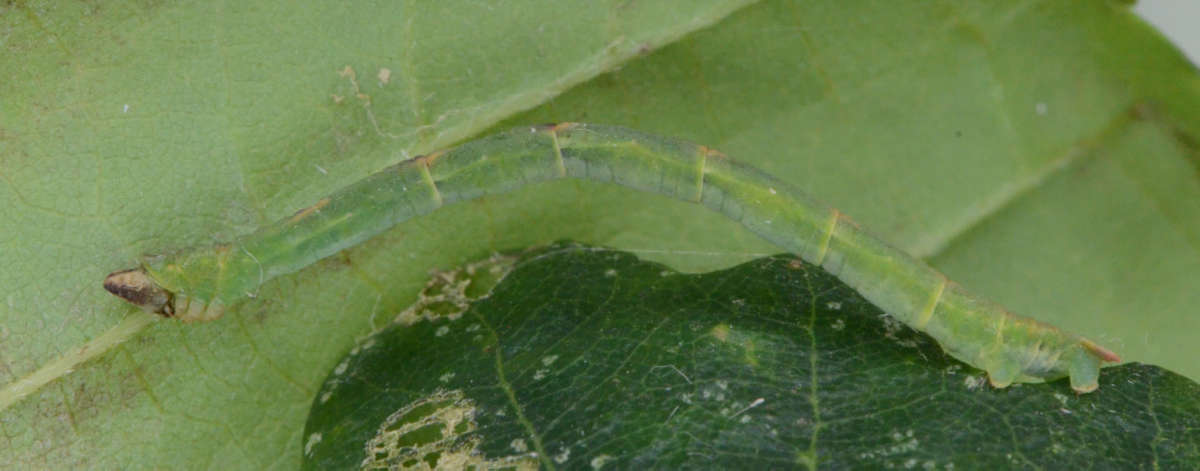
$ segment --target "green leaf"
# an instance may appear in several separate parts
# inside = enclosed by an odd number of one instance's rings
[[[527,253],[519,261],[495,260],[433,277],[420,299],[399,322],[368,337],[333,369],[315,400],[305,430],[305,469],[341,469],[428,464],[458,468],[464,461],[484,469],[489,466],[639,469],[814,467],[892,469],[994,469],[1012,467],[1185,468],[1200,461],[1200,384],[1157,367],[1131,364],[1103,370],[1100,393],[1076,396],[1065,381],[995,390],[986,385],[986,377],[941,352],[935,341],[894,321],[834,277],[789,255],[764,258],[718,272],[687,276],[626,253],[566,243]],[[515,267],[486,297],[471,276]]]
[[[131,265],[138,255],[224,241],[286,215],[398,159],[468,139],[494,127],[562,120],[605,122],[695,140],[757,165],[840,208],[877,234],[931,261],[955,279],[1017,311],[1099,340],[1125,356],[1198,378],[1200,275],[1200,84],[1194,67],[1124,7],[1103,2],[761,2],[614,2],[487,4],[451,1],[379,5],[329,3],[296,8],[292,2],[11,3],[0,6],[0,226],[0,381],[5,387],[120,322],[130,309],[99,288],[104,274]],[[159,324],[0,413],[0,462],[35,468],[293,468],[300,461],[301,423],[326,371],[362,337],[411,304],[430,269],[456,266],[494,251],[569,238],[624,248],[690,272],[726,267],[776,250],[731,223],[697,208],[589,183],[562,182],[442,210],[298,274],[272,283],[221,321],[207,325]]]

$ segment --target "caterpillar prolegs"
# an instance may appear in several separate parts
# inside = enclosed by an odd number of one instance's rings
[[[530,183],[563,178],[576,178],[613,183],[701,204],[730,217],[762,237],[833,274],[890,315],[934,338],[949,355],[986,371],[991,384],[1000,389],[1014,382],[1039,382],[1069,376],[1072,389],[1082,394],[1097,389],[1100,366],[1120,358],[1093,342],[1032,319],[1013,315],[998,305],[971,294],[928,265],[864,232],[844,215],[756,169],[735,162],[719,152],[700,145],[613,126],[567,123],[515,129],[472,141],[458,147],[403,161],[342,189],[291,216],[228,244],[143,260],[141,267],[112,273],[104,280],[105,289],[148,311],[189,322],[219,319],[226,307],[251,295],[264,281],[296,271],[365,240],[401,222],[456,202],[512,190]]]

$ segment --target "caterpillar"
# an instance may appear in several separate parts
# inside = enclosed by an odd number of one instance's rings
[[[569,123],[517,128],[401,162],[358,181],[277,222],[227,244],[165,256],[146,256],[137,268],[110,273],[102,283],[107,291],[145,310],[186,322],[210,321],[221,317],[227,307],[250,296],[267,280],[296,271],[365,240],[401,222],[459,201],[506,192],[539,181],[574,178],[608,182],[704,205],[727,216],[767,240],[838,277],[886,313],[935,339],[948,354],[987,373],[991,386],[1002,389],[1015,382],[1040,382],[1067,377],[1077,394],[1097,390],[1100,367],[1106,362],[1120,362],[1119,356],[1089,340],[1035,320],[1011,314],[1001,306],[971,294],[922,261],[868,234],[842,213],[819,202],[764,173],[704,146],[615,126]]]

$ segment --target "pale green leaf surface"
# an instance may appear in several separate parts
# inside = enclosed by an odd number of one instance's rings
[[[839,5],[848,21],[810,21],[791,29],[786,24],[820,13],[777,4],[762,5],[687,43],[660,52],[664,63],[640,61],[558,99],[515,122],[579,119],[568,110],[585,109],[587,120],[623,123],[665,134],[690,136],[789,179],[843,210],[881,237],[928,259],[954,279],[1023,313],[1099,339],[1129,358],[1157,364],[1200,378],[1200,345],[1191,340],[1200,326],[1195,306],[1200,305],[1200,150],[1195,136],[1200,135],[1200,77],[1175,51],[1144,52],[1160,39],[1122,9],[1105,5],[1067,6],[1052,2],[1030,2],[992,12],[918,7],[890,9],[868,2]],[[717,231],[707,240],[692,231],[683,242],[671,238],[674,227],[617,236],[622,246],[662,250],[682,246],[705,252],[722,245],[735,252],[745,244]],[[790,40],[807,61],[782,62],[733,46],[735,36],[775,49]],[[715,113],[706,97],[734,88],[764,102],[747,110],[753,98],[743,98]],[[651,121],[635,104],[645,100],[681,119]],[[706,50],[705,61],[714,63],[693,87],[679,86],[695,76],[696,50]],[[626,85],[662,90],[649,98],[612,91]],[[681,267],[700,257],[646,255]],[[876,50],[874,60],[846,58]],[[640,227],[656,227],[649,215]],[[852,41],[848,34],[870,30]]]
[[[140,253],[175,249],[234,237],[404,156],[446,146],[615,66],[716,21],[749,2],[735,1],[691,2],[686,10],[669,3],[587,2],[488,6],[472,2],[421,2],[381,5],[331,3],[298,8],[291,2],[84,5],[53,2],[7,6],[1,15],[4,52],[0,85],[0,186],[5,302],[0,314],[3,382],[11,382],[115,324],[128,309],[97,288],[104,273],[131,263]],[[432,263],[454,263],[465,250],[435,250],[427,245],[403,248],[436,257],[419,260],[377,286],[369,269],[320,280],[323,287],[362,297],[360,314],[314,326],[301,312],[309,304],[340,305],[333,297],[289,295],[267,288],[263,297],[283,302],[292,313],[278,317],[253,308],[212,326],[162,325],[4,413],[2,461],[40,468],[107,467],[294,467],[296,442],[306,406],[324,364],[369,327],[372,306],[390,309],[375,293],[423,276]]]
[[[129,309],[99,289],[99,279],[142,254],[231,239],[398,159],[468,138],[488,127],[565,120],[605,122],[696,140],[755,164],[839,207],[884,238],[933,261],[953,278],[1025,314],[1098,338],[1127,357],[1198,377],[1195,306],[1200,304],[1200,79],[1180,55],[1122,7],[1096,2],[973,2],[969,5],[859,1],[830,4],[771,2],[726,15],[744,2],[711,2],[679,13],[673,3],[587,3],[592,10],[549,3],[494,10],[423,1],[406,8],[333,4],[302,9],[280,4],[189,4],[17,5],[0,14],[0,264],[6,299],[0,305],[0,379],[9,382],[115,324]],[[300,425],[321,377],[356,340],[409,304],[431,267],[449,267],[496,250],[567,237],[618,246],[689,271],[724,266],[775,250],[723,219],[690,206],[588,183],[562,182],[445,209],[299,274],[266,285],[256,300],[214,324],[181,326],[166,322],[2,413],[0,460],[49,467],[86,463],[98,466],[293,467],[299,461]],[[529,114],[513,114],[567,91]],[[715,20],[716,27],[673,40]]]

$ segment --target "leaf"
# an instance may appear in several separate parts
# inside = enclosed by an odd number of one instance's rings
[[[985,374],[944,355],[934,340],[893,320],[834,277],[789,255],[765,258],[716,272],[688,276],[626,253],[565,243],[526,253],[519,261],[495,260],[433,277],[420,299],[397,323],[369,336],[333,369],[315,400],[305,430],[305,469],[416,468],[415,463],[460,468],[463,461],[479,466],[641,469],[725,468],[762,469],[798,466],[844,468],[990,469],[1016,467],[1183,468],[1200,461],[1200,384],[1154,366],[1129,364],[1103,370],[1100,394],[1075,395],[1065,380],[998,390],[987,387]],[[488,294],[472,278],[493,272],[485,267],[512,269]]]
[[[768,2],[739,9],[744,2],[612,2],[572,6],[551,2],[492,10],[473,2],[426,2],[388,6],[333,4],[296,8],[290,3],[13,3],[0,8],[0,235],[0,383],[9,384],[119,323],[130,311],[98,286],[103,276],[148,252],[163,252],[230,239],[290,213],[393,161],[476,136],[486,128],[562,120],[606,122],[699,141],[763,168],[839,207],[874,232],[932,261],[956,280],[1020,312],[1100,340],[1128,357],[1200,378],[1197,305],[1200,235],[1200,85],[1193,66],[1123,7],[1093,2]],[[34,468],[294,467],[300,459],[301,423],[324,374],[359,339],[411,303],[431,268],[453,267],[488,253],[567,237],[624,248],[689,271],[726,267],[775,250],[729,222],[696,208],[588,183],[565,182],[446,209],[263,289],[258,296],[213,325],[159,324],[0,413],[0,461]]]

